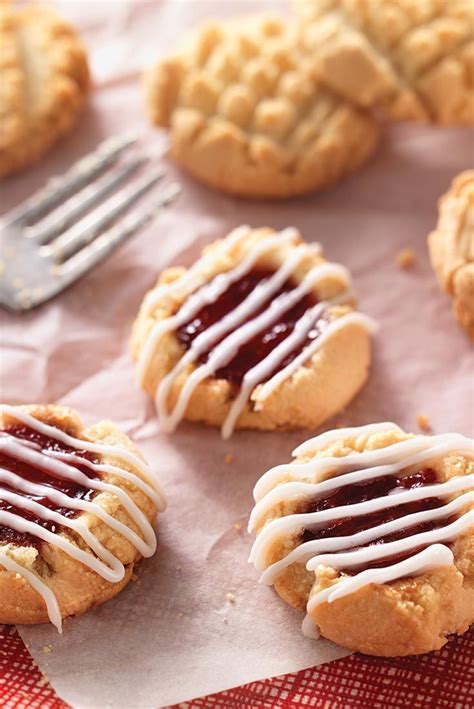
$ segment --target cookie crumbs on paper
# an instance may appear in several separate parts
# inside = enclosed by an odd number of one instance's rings
[[[431,424],[428,415],[424,413],[419,413],[416,418],[417,424],[419,428],[423,431],[427,432],[432,430]]]
[[[225,454],[224,459],[224,463],[228,465],[232,463],[234,460],[234,454],[230,452],[229,452]]]
[[[396,258],[396,262],[398,266],[402,269],[407,270],[413,268],[416,262],[416,254],[412,249],[408,248],[404,248],[398,252]]]
[[[234,593],[229,592],[227,593],[226,594],[226,598],[229,603],[234,604],[235,604],[236,600],[236,597]]]

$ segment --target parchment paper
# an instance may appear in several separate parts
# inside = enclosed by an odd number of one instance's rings
[[[9,403],[58,402],[78,408],[87,423],[111,417],[133,436],[163,480],[170,506],[158,523],[158,554],[142,565],[137,580],[116,599],[78,619],[66,621],[62,637],[49,626],[19,629],[31,652],[62,698],[76,707],[158,707],[266,677],[297,670],[343,656],[345,651],[323,640],[311,642],[300,634],[301,615],[285,606],[272,590],[258,585],[258,574],[246,562],[251,541],[245,531],[253,484],[266,469],[289,458],[292,448],[309,435],[304,432],[286,434],[238,433],[228,442],[222,442],[217,431],[184,424],[171,438],[158,433],[152,407],[137,386],[128,351],[129,329],[145,291],[152,285],[160,268],[174,262],[190,265],[203,246],[239,224],[299,227],[308,240],[320,241],[329,257],[351,268],[362,309],[380,321],[381,329],[374,342],[374,364],[368,385],[346,411],[325,426],[361,424],[388,419],[416,431],[416,414],[427,413],[435,432],[455,430],[472,435],[473,413],[472,355],[468,342],[453,320],[448,298],[439,290],[429,264],[425,237],[436,221],[436,201],[456,173],[472,164],[473,142],[466,130],[400,126],[388,129],[378,153],[365,169],[327,193],[282,203],[240,201],[210,191],[170,167],[170,178],[180,177],[184,193],[177,204],[106,263],[48,305],[24,316],[2,314],[1,349],[2,400]],[[2,211],[10,208],[42,183],[46,176],[60,172],[101,138],[133,127],[142,135],[147,151],[162,143],[158,134],[147,128],[136,74],[141,64],[174,41],[184,23],[234,8],[233,3],[61,3],[67,14],[84,26],[99,84],[79,129],[38,167],[7,182],[2,194]],[[418,257],[414,269],[404,272],[394,263],[398,251],[409,246]],[[223,462],[228,452],[235,456],[231,463]]]

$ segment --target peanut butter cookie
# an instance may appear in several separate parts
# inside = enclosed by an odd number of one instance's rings
[[[294,4],[301,19],[302,47],[312,54],[316,74],[338,94],[362,107],[384,106],[389,116],[397,120],[413,119],[444,124],[474,124],[474,10],[471,0],[339,0],[296,0]]]
[[[50,9],[37,5],[17,8],[9,3],[0,3],[0,176],[5,176],[18,171],[40,159],[59,138],[71,130],[85,101],[89,85],[89,75],[85,49],[75,32]]]
[[[158,62],[147,75],[148,108],[152,123],[170,129],[172,156],[195,177],[214,188],[240,196],[282,198],[306,193],[326,187],[361,166],[374,151],[379,129],[371,117],[329,90],[314,77],[310,61],[301,50],[297,26],[276,17],[255,17],[245,20],[209,24],[199,29],[176,55]]]
[[[455,178],[449,190],[441,199],[439,205],[439,217],[436,229],[429,235],[428,240],[431,261],[442,287],[453,299],[453,308],[456,319],[474,341],[474,169],[462,173]]]

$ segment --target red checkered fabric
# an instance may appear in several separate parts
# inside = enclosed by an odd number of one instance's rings
[[[20,637],[14,628],[6,626],[0,626],[0,706],[5,709],[30,709],[34,708],[49,709],[62,709],[67,706],[58,697],[33,661]]]
[[[247,685],[226,692],[180,704],[181,709],[215,709],[224,707],[228,709],[268,709],[272,707],[295,708],[311,707],[329,709],[425,709],[430,708],[469,709],[474,707],[474,628],[468,633],[452,641],[439,652],[412,658],[385,659],[364,657],[355,655],[309,670]],[[64,709],[68,706],[59,699],[37,668],[15,630],[0,627],[0,706],[6,709]]]

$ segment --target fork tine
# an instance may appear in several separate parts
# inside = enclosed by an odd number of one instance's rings
[[[41,248],[43,255],[53,255],[57,261],[64,261],[90,243],[147,192],[160,180],[165,176],[164,168],[160,167],[155,169],[152,173],[145,176],[130,188],[123,189],[107,202],[101,214],[97,215],[94,211],[84,220],[71,228],[50,244]]]
[[[64,209],[60,207],[49,216],[40,227],[28,227],[27,236],[34,239],[38,244],[47,244],[57,237],[82,217],[94,206],[108,196],[122,183],[140,167],[144,165],[148,158],[144,156],[137,156],[115,169],[111,174],[107,173],[104,177],[83,189],[78,195],[73,197],[64,205]]]
[[[47,184],[30,198],[5,216],[5,221],[10,225],[24,225],[31,224],[43,216],[56,205],[78,190],[111,165],[119,158],[123,151],[136,141],[136,137],[128,135],[110,138],[100,144],[98,148],[78,161],[63,175],[52,178]]]
[[[56,267],[55,273],[59,276],[58,283],[61,289],[72,283],[99,263],[120,245],[151,221],[166,207],[176,199],[180,191],[180,186],[176,183],[171,183],[162,194],[159,200],[141,212],[132,214],[123,224],[119,224],[104,233],[64,263]]]

